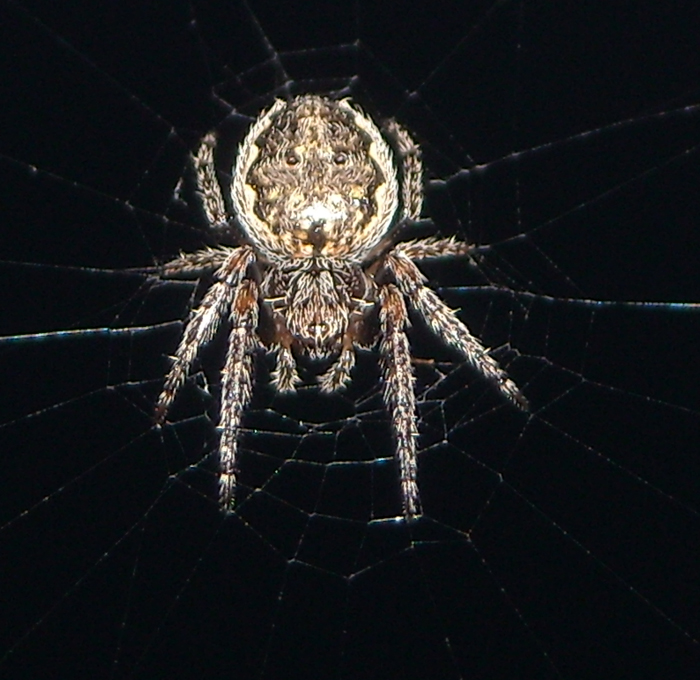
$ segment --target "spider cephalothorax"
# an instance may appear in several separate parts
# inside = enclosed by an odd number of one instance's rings
[[[162,267],[164,276],[213,271],[215,281],[188,322],[156,408],[156,420],[162,423],[200,347],[213,337],[222,318],[229,316],[232,324],[222,379],[219,431],[220,498],[223,508],[231,510],[235,502],[237,431],[253,388],[253,354],[262,348],[277,355],[273,381],[278,391],[291,392],[299,382],[296,360],[299,355],[332,361],[330,367],[318,377],[321,391],[332,392],[350,381],[357,346],[379,345],[384,383],[383,396],[392,421],[399,464],[404,518],[410,519],[421,513],[417,482],[416,441],[418,436],[411,356],[406,331],[408,323],[406,301],[434,332],[502,390],[503,394],[523,409],[528,404],[519,389],[461,321],[429,287],[413,260],[466,255],[470,246],[457,240],[432,238],[393,244],[402,225],[419,218],[422,201],[422,170],[419,147],[395,121],[388,121],[382,130],[349,101],[311,95],[276,102],[254,122],[239,149],[231,180],[232,217],[227,214],[214,166],[215,135],[206,134],[193,161],[206,215],[213,228],[235,218],[241,231],[242,245],[183,255]],[[378,329],[369,322],[378,317]]]

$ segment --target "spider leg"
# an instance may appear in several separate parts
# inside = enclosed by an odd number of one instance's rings
[[[384,381],[383,399],[391,415],[396,443],[396,456],[399,462],[401,491],[404,519],[409,520],[421,514],[420,498],[417,483],[417,460],[416,443],[418,435],[413,375],[409,342],[405,331],[408,322],[406,308],[402,295],[392,283],[380,288],[380,310],[379,314],[381,337],[379,348]]]
[[[196,278],[223,266],[231,252],[231,248],[206,248],[190,253],[182,253],[176,258],[152,269],[164,278]]]
[[[231,511],[235,502],[237,435],[243,412],[251,399],[254,367],[253,353],[260,345],[256,332],[259,314],[258,305],[259,290],[255,281],[248,279],[242,282],[236,291],[231,307],[230,317],[232,326],[229,337],[228,348],[222,376],[220,420],[217,428],[220,432],[219,453],[219,497],[222,508],[227,511]]]
[[[404,130],[394,119],[386,121],[384,128],[385,132],[393,141],[401,161],[401,196],[402,212],[401,221],[415,221],[420,218],[423,196],[421,150],[405,129]]]
[[[228,222],[225,205],[216,173],[214,158],[214,152],[217,142],[215,134],[210,132],[204,136],[196,154],[193,158],[193,163],[196,174],[197,186],[208,222],[214,228]]]
[[[515,383],[511,380],[490,354],[488,349],[481,343],[457,317],[454,311],[443,302],[434,291],[424,285],[426,280],[416,265],[406,255],[390,253],[387,257],[387,265],[394,275],[399,289],[409,300],[412,306],[423,318],[431,330],[448,344],[460,352],[470,364],[496,385],[506,397],[525,411],[528,407],[527,400]]]
[[[233,249],[217,273],[218,281],[211,286],[188,322],[175,354],[173,363],[167,375],[163,389],[157,401],[155,411],[155,421],[159,424],[163,423],[179,389],[185,381],[190,367],[201,347],[213,338],[226,311],[233,299],[236,288],[242,279],[249,265],[254,259],[253,250],[247,247]]]
[[[454,237],[442,238],[432,237],[428,238],[397,243],[393,251],[394,254],[405,256],[412,260],[434,259],[435,258],[461,256],[468,256],[473,249],[473,246],[463,241],[458,240]]]

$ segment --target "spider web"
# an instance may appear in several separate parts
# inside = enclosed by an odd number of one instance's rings
[[[241,677],[562,678],[695,677],[699,668],[698,359],[694,341],[700,330],[698,263],[698,16],[644,1],[627,15],[600,3],[595,12],[534,2],[433,3],[422,8],[389,2],[322,3],[170,2],[158,10],[144,3],[99,5],[2,0],[2,208],[1,449],[2,677]],[[438,290],[499,358],[533,404],[531,414],[518,413],[417,324],[410,336],[417,364],[421,430],[419,472],[425,516],[409,525],[394,520],[400,509],[396,467],[374,354],[361,354],[353,385],[341,396],[323,397],[310,385],[293,398],[276,396],[268,385],[269,363],[258,361],[256,393],[241,436],[241,496],[236,515],[225,519],[217,509],[213,427],[224,337],[210,344],[163,430],[152,425],[153,405],[189,309],[202,290],[188,282],[160,282],[138,270],[214,241],[185,191],[174,191],[201,134],[219,125],[233,148],[248,124],[275,97],[304,92],[350,95],[374,115],[394,117],[417,136],[429,170],[428,221],[413,228],[414,234],[455,234],[479,245],[472,263],[444,262],[425,268]]]

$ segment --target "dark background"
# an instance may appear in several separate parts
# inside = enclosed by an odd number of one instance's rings
[[[0,582],[2,677],[463,678],[695,678],[699,668],[698,357],[699,310],[689,303],[700,301],[698,266],[700,72],[698,11],[645,1],[623,10],[606,3],[522,3],[274,2],[62,3],[1,1],[0,6],[0,290],[0,409]],[[423,519],[410,525],[380,520],[400,511],[392,448],[372,354],[361,356],[357,379],[346,395],[321,399],[311,387],[294,399],[276,397],[266,384],[268,364],[260,359],[258,388],[242,434],[242,496],[236,516],[224,520],[216,509],[211,451],[222,340],[213,343],[163,431],[152,426],[152,409],[189,305],[202,291],[183,284],[164,285],[134,270],[214,242],[199,213],[172,197],[190,151],[204,132],[218,125],[231,148],[260,109],[280,97],[311,91],[351,96],[376,117],[397,117],[423,145],[430,182],[427,210],[441,232],[479,243],[477,267],[445,262],[426,269],[445,297],[497,355],[532,402],[531,414],[516,413],[416,325],[411,340],[418,356],[440,358],[439,368],[420,367]]]

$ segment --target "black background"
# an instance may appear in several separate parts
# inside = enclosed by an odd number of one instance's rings
[[[699,13],[651,1],[617,10],[608,3],[481,3],[321,2],[97,3],[3,2],[0,17],[0,128],[2,308],[0,322],[2,513],[0,521],[3,677],[464,678],[693,678],[698,674],[698,541],[699,309],[663,303],[700,301],[698,266]],[[351,95],[376,116],[394,116],[417,136],[433,179],[427,207],[441,231],[480,244],[478,269],[446,262],[428,270],[445,297],[496,352],[533,404],[532,414],[514,413],[462,366],[420,367],[423,519],[411,525],[380,521],[400,509],[391,445],[372,355],[361,357],[357,379],[346,395],[322,400],[311,387],[294,399],[280,399],[266,385],[266,361],[242,438],[243,496],[235,517],[222,519],[213,500],[212,445],[216,387],[222,342],[214,342],[163,431],[152,426],[152,407],[193,295],[190,285],[161,285],[134,270],[213,242],[197,212],[172,199],[189,152],[204,132],[220,124],[233,145],[253,117],[274,98],[307,91]],[[418,326],[411,337],[418,356],[452,359]],[[15,338],[23,334],[109,327],[139,331]]]

